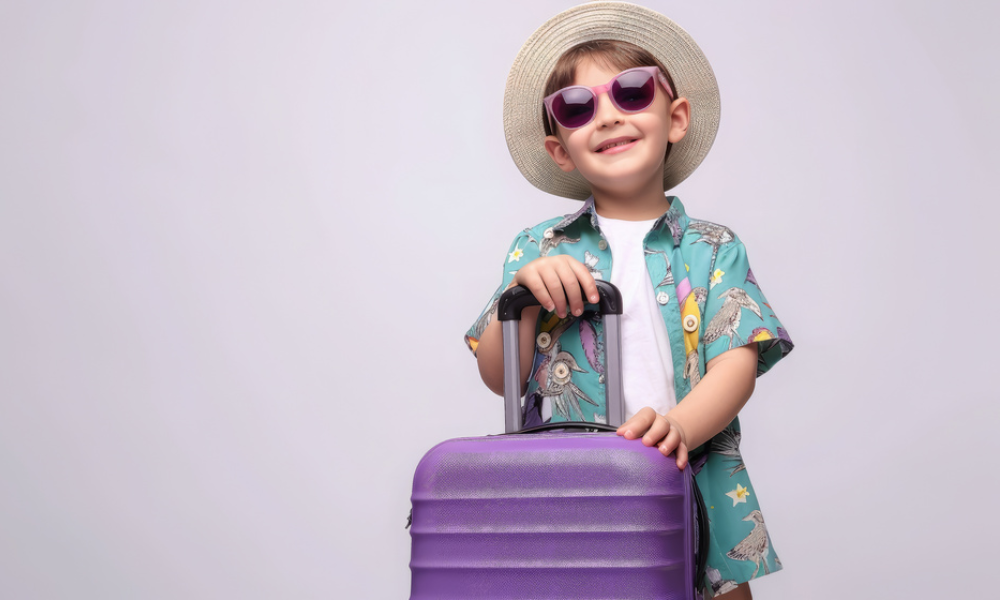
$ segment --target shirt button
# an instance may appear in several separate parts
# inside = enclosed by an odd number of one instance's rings
[[[692,332],[697,331],[699,324],[699,318],[695,315],[691,314],[686,316],[683,320],[683,329],[687,332]]]
[[[538,333],[536,340],[537,346],[542,349],[548,348],[551,343],[551,337],[549,333],[545,332]]]
[[[552,239],[554,236],[554,232],[553,228],[550,227],[543,232],[543,237],[547,239]]]
[[[669,297],[667,293],[662,291],[657,294],[656,298],[657,302],[661,305],[665,305],[669,302]]]
[[[608,245],[607,241],[602,239],[603,240],[600,240],[598,244],[598,248],[603,251],[608,249]]]

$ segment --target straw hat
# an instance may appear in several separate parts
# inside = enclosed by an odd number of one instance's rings
[[[509,150],[515,163],[527,180],[543,191],[574,199],[584,199],[590,196],[590,186],[577,171],[569,173],[561,171],[548,155],[544,147],[545,135],[542,120],[544,86],[558,59],[563,53],[581,42],[606,39],[630,42],[647,50],[667,67],[675,85],[677,95],[691,102],[691,121],[685,137],[673,146],[664,169],[664,189],[671,189],[689,176],[706,156],[716,136],[720,115],[720,104],[718,86],[710,64],[691,36],[671,20],[650,9],[624,2],[595,1],[569,9],[555,16],[534,32],[518,53],[508,77],[504,100],[504,129]]]

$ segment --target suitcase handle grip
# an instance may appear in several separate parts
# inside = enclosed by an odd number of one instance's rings
[[[537,433],[556,429],[571,429],[598,430],[612,432],[616,432],[617,428],[603,423],[579,421],[565,421],[563,422],[551,422],[529,428],[522,429],[512,433],[519,434]]]
[[[499,321],[520,320],[523,309],[532,306],[536,306],[540,303],[527,288],[519,285],[506,290],[500,297],[498,307],[498,317]],[[610,283],[602,280],[595,280],[599,295],[599,300],[597,304],[602,314],[614,314],[619,315],[623,314],[622,297],[617,287]]]
[[[523,420],[520,398],[521,377],[520,373],[519,324],[521,313],[524,308],[540,304],[530,291],[522,286],[515,286],[503,292],[498,302],[497,315],[502,324],[503,341],[505,419],[505,433],[513,433],[522,429]],[[623,313],[623,304],[620,291],[610,282],[595,280],[600,297],[597,305],[604,317],[606,411],[608,424],[615,428],[623,423],[625,412],[621,360],[621,317]]]

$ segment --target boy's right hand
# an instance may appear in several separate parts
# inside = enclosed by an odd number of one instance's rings
[[[560,318],[566,318],[567,310],[577,317],[583,313],[585,296],[588,302],[595,303],[599,300],[597,287],[593,277],[585,265],[569,255],[557,255],[535,259],[517,271],[514,278],[514,283],[526,287],[534,296],[545,310],[556,313]]]

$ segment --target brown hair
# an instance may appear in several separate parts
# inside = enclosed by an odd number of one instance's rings
[[[594,40],[577,44],[565,52],[558,60],[545,85],[543,98],[563,88],[572,85],[575,78],[577,66],[587,57],[603,66],[624,71],[632,68],[646,66],[656,66],[662,71],[676,97],[676,87],[668,70],[658,59],[646,50],[629,42],[614,40]],[[547,112],[543,106],[541,111],[545,135],[555,135],[555,130],[550,122]],[[668,144],[665,157],[669,155],[672,144]]]

